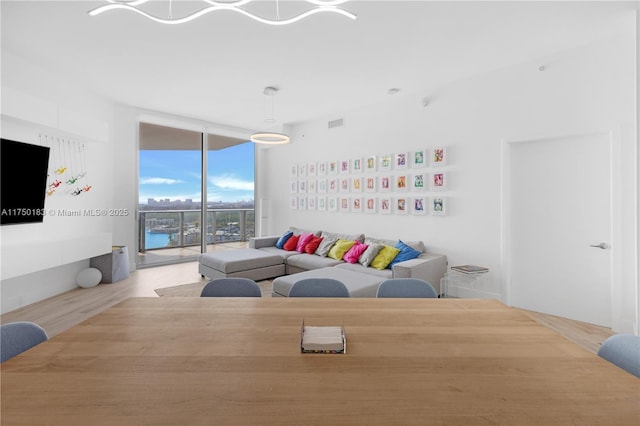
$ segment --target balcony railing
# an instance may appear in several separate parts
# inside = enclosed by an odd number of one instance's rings
[[[202,231],[200,210],[146,210],[139,212],[139,252],[170,248],[180,248],[194,246],[200,246],[202,241]],[[206,244],[214,244],[224,242],[236,242],[247,241],[255,235],[255,214],[254,209],[211,209],[207,211],[206,226]]]

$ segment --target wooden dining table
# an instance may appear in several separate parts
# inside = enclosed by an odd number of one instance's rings
[[[358,425],[500,424],[511,425],[638,425],[640,421],[640,380],[497,300],[457,299],[296,298],[229,298],[169,297],[161,298],[130,298],[0,365],[2,425],[317,425],[321,424]],[[347,345],[345,354],[301,354],[300,336],[303,320],[305,325],[345,327]]]

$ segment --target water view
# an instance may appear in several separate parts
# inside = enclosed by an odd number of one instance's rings
[[[170,239],[171,234],[161,233],[152,233],[149,229],[145,229],[145,249],[162,248],[168,246]]]

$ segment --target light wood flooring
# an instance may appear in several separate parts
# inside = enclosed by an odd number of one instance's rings
[[[36,322],[45,328],[48,334],[52,337],[95,315],[129,297],[158,297],[154,289],[201,281],[197,261],[193,261],[134,270],[127,279],[116,283],[99,285],[95,287],[86,289],[78,288],[5,314],[0,317],[2,323],[21,320]],[[526,315],[543,325],[548,327],[590,351],[595,353],[606,338],[614,334],[611,329],[554,316],[523,310]],[[238,249],[237,245],[219,245],[216,250]]]

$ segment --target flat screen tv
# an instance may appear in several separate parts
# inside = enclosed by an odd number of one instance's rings
[[[50,148],[23,142],[0,138],[0,224],[5,225],[43,222],[50,152]]]

